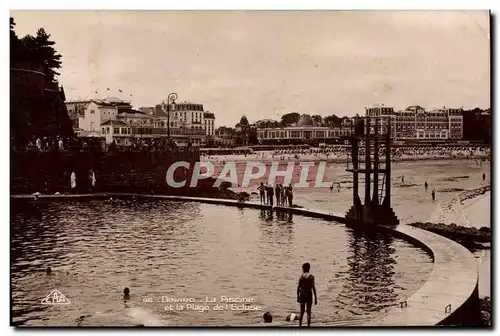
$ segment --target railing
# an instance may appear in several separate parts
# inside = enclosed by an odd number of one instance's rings
[[[132,127],[132,135],[157,135],[159,134],[164,135],[168,135],[168,128],[142,127]],[[201,136],[206,135],[206,131],[203,129],[196,129],[174,128],[170,128],[170,136],[178,135],[185,136],[195,136],[193,135]]]

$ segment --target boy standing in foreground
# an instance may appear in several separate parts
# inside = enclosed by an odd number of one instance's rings
[[[310,328],[311,320],[311,311],[313,299],[313,293],[314,295],[314,304],[317,305],[317,295],[315,286],[314,277],[310,272],[310,264],[305,262],[302,266],[303,273],[299,279],[297,290],[297,300],[300,304],[300,312],[299,327],[301,327],[304,313],[307,307],[307,324]]]

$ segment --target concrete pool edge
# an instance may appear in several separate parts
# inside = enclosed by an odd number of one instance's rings
[[[434,266],[425,284],[414,293],[399,307],[392,308],[385,314],[379,316],[377,320],[371,320],[359,325],[361,327],[431,326],[438,325],[460,325],[474,323],[476,313],[479,314],[478,284],[478,269],[473,255],[463,246],[453,241],[434,233],[406,225],[400,225],[394,228],[379,225],[378,228],[389,231],[406,240],[416,246],[422,248],[433,258]],[[38,195],[38,199],[109,199],[110,197],[125,198],[161,199],[175,201],[186,201],[267,210],[271,210],[270,206],[249,202],[241,203],[235,200],[181,196],[107,193],[98,194]],[[345,219],[343,215],[336,213],[298,208],[272,207],[277,211],[283,211],[298,215],[320,218],[345,223]],[[11,195],[11,199],[33,199],[34,195]]]

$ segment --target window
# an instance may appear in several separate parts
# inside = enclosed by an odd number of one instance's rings
[[[114,127],[116,128],[113,129],[113,133],[115,134],[119,134],[119,128]]]
[[[94,122],[90,122],[90,131],[94,131],[95,130],[94,127]]]
[[[102,134],[105,134],[105,128],[102,128]]]
[[[90,110],[90,114],[95,114],[95,110],[91,109],[93,110]]]
[[[106,130],[106,134],[110,134],[110,127],[107,127]]]

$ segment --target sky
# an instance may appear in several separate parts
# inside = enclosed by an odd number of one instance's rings
[[[68,100],[95,98],[109,96],[130,100],[136,108],[158,104],[172,91],[178,94],[178,100],[204,104],[204,109],[216,114],[216,126],[234,126],[244,114],[250,122],[269,118],[279,120],[283,114],[293,112],[326,116],[334,113],[340,116],[364,115],[364,107],[380,103],[400,110],[410,105],[420,105],[427,109],[444,107],[490,108],[490,64],[489,13],[485,11],[11,11],[17,35],[34,34],[42,26],[56,43],[55,48],[62,56],[59,82],[64,88]]]

